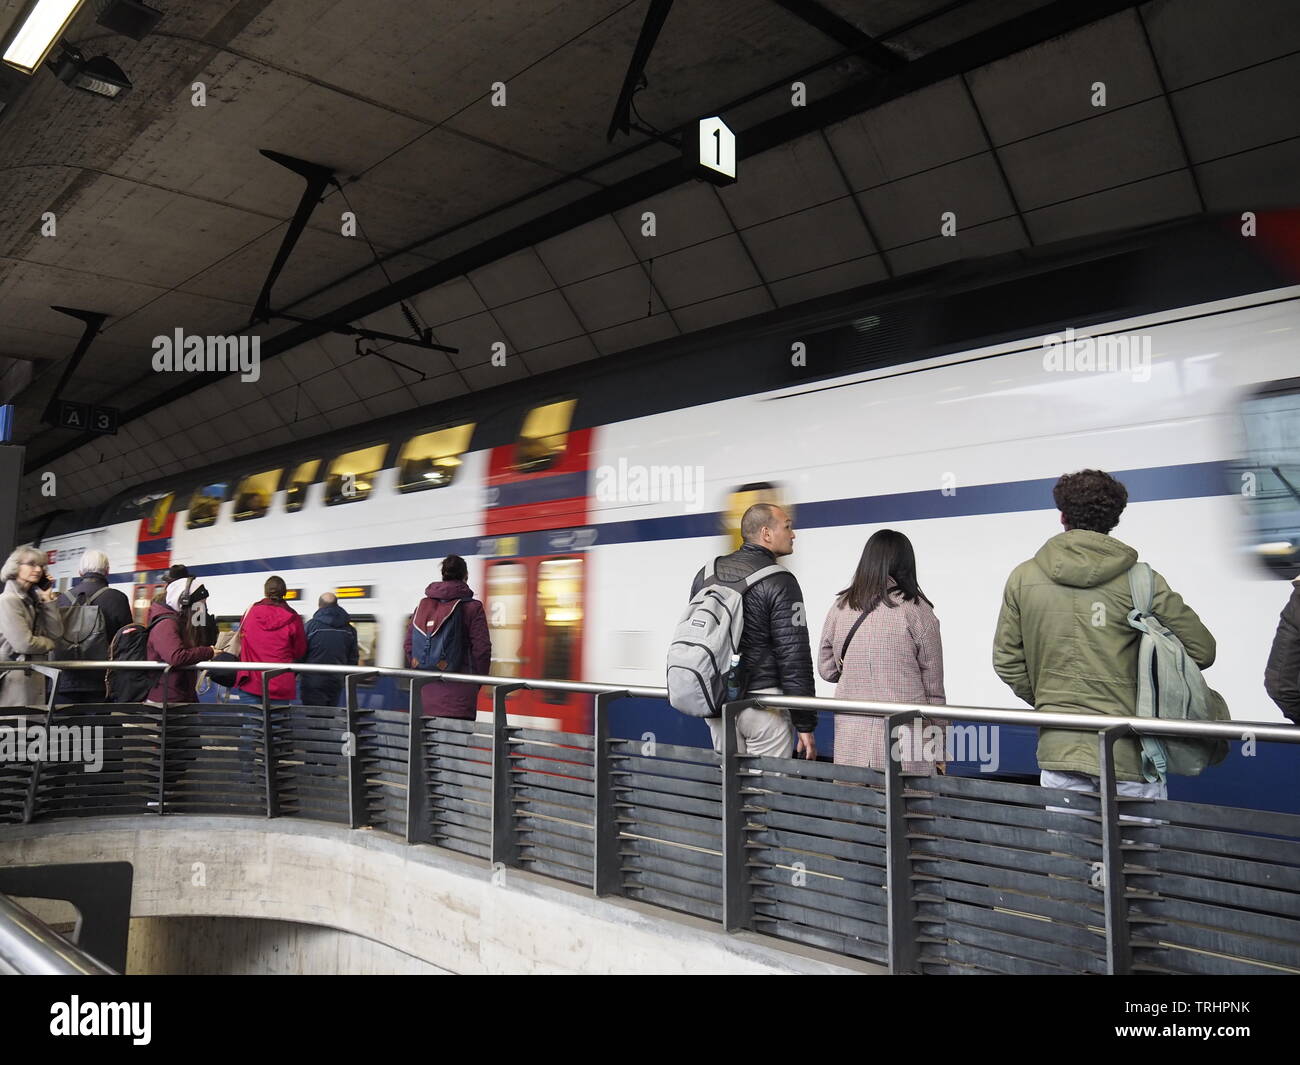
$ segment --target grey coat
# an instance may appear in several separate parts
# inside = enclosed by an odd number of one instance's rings
[[[55,649],[55,638],[62,635],[63,628],[61,615],[55,603],[38,604],[29,593],[23,593],[15,581],[9,580],[0,594],[0,661],[18,661],[44,658]],[[17,670],[8,670],[0,681],[0,706],[45,706],[45,677],[38,673],[26,674]]]

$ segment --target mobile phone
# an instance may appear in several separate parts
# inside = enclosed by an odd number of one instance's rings
[[[53,587],[54,583],[47,573],[45,574],[40,581],[36,582],[36,587],[42,590],[46,590]]]

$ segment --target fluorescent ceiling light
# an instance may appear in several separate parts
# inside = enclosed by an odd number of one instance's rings
[[[38,0],[4,52],[3,62],[29,75],[34,73],[42,64],[85,0]]]

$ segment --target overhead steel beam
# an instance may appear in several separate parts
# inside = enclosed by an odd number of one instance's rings
[[[932,84],[981,67],[1134,6],[1133,0],[1095,0],[1091,3],[1058,0],[912,61],[884,77],[867,79],[830,96],[758,124],[738,137],[740,157],[752,156]],[[682,184],[687,178],[679,161],[674,160],[601,190],[381,288],[319,318],[270,339],[261,345],[262,360],[286,352],[341,326],[380,311],[398,302],[512,253]],[[209,375],[197,375],[122,414],[121,425],[186,396],[209,383]],[[76,448],[62,445],[28,462],[26,469],[30,473]]]
[[[249,324],[269,321],[271,316],[270,299],[273,286],[300,238],[315,207],[321,200],[326,187],[335,181],[334,170],[275,151],[263,149],[260,154],[304,178],[306,185],[297,208],[256,302]]]
[[[102,325],[108,318],[107,314],[52,305],[51,310],[77,319],[84,324],[83,332],[58,381],[42,415],[42,421],[53,423],[57,420],[55,408],[61,397],[63,388],[80,364],[94,339],[98,334]]]
[[[632,98],[637,89],[655,44],[674,0],[652,0],[633,52],[607,132],[607,141],[612,141],[617,132],[628,133],[631,126],[630,112]]]
[[[859,56],[878,73],[886,73],[903,65],[908,61],[815,0],[773,0],[781,7]]]

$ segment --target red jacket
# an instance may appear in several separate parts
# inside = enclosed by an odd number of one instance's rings
[[[249,609],[241,624],[241,660],[249,662],[277,662],[290,663],[304,660],[308,648],[302,617],[285,603],[264,598]],[[268,683],[271,700],[289,702],[296,696],[296,675],[289,671],[274,678]],[[241,671],[236,675],[235,686],[253,695],[262,695],[262,673]]]
[[[406,665],[411,665],[412,629],[418,626],[425,632],[434,631],[451,610],[458,600],[468,640],[468,662],[456,671],[487,676],[491,662],[491,644],[483,604],[472,598],[473,592],[464,581],[432,582],[426,589],[426,597],[421,600],[406,632],[404,645]],[[425,685],[422,695],[422,715],[470,719],[476,717],[477,685],[454,682],[439,682]]]
[[[214,650],[209,646],[185,646],[181,630],[181,616],[166,603],[156,602],[150,605],[147,617],[149,623],[163,617],[150,631],[147,644],[148,656],[154,661],[167,663],[173,667],[192,665],[213,658]],[[196,692],[197,672],[192,669],[160,674],[148,696],[149,701],[173,704],[193,703],[198,701]]]

